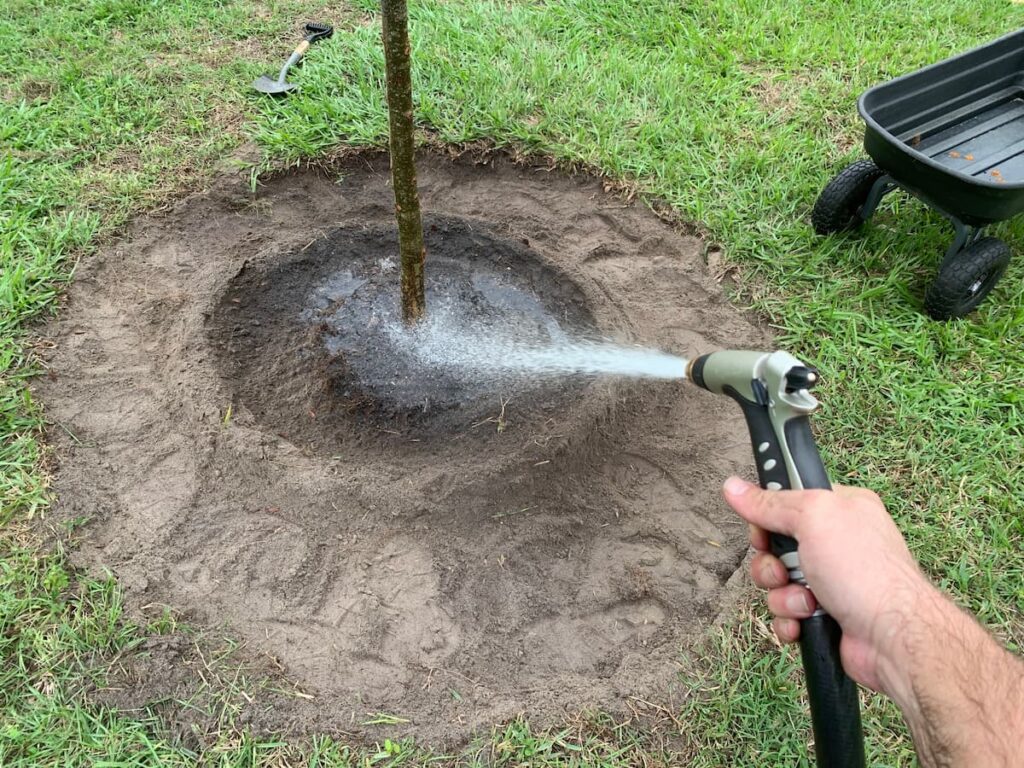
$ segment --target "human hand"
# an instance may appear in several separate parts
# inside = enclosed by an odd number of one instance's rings
[[[865,489],[837,486],[831,491],[766,491],[735,476],[725,482],[724,497],[733,509],[751,525],[751,544],[758,551],[751,564],[754,583],[768,590],[767,605],[774,615],[773,628],[782,642],[794,642],[799,638],[800,619],[811,616],[818,603],[836,619],[844,632],[840,648],[844,669],[856,682],[887,693],[899,671],[897,635],[913,612],[915,604],[932,589],[918,567],[899,532],[878,496]],[[810,588],[790,582],[786,567],[771,553],[768,530],[788,535],[798,540],[801,567]]]

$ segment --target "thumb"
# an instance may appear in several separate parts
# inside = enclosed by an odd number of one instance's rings
[[[767,491],[734,475],[726,481],[723,489],[725,500],[744,520],[766,530],[791,536],[795,536],[800,510],[794,496],[800,492],[786,491]]]

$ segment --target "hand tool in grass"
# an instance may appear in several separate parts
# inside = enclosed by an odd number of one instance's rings
[[[832,489],[812,435],[808,416],[818,408],[818,402],[809,392],[819,381],[818,371],[785,352],[720,351],[698,357],[688,364],[687,378],[698,386],[734,399],[743,411],[750,433],[760,485],[767,490],[798,489]],[[842,669],[839,650],[841,631],[836,621],[819,608],[811,617],[801,621],[800,642],[808,689],[818,768],[864,768],[865,760],[857,687]],[[800,567],[797,541],[787,536],[771,534],[771,548],[787,567],[792,581],[807,585]]]
[[[297,84],[285,82],[290,69],[300,61],[310,46],[314,43],[332,36],[333,32],[333,26],[326,24],[309,22],[305,26],[306,37],[299,44],[280,70],[276,80],[267,75],[263,75],[253,83],[253,88],[260,92],[275,95],[282,95],[298,88]]]

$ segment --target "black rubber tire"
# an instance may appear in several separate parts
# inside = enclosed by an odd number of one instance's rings
[[[935,280],[926,291],[924,299],[924,310],[935,320],[946,320],[966,316],[980,304],[1004,274],[1010,261],[1011,251],[1007,244],[995,237],[985,237],[962,251],[941,268]]]
[[[811,216],[812,226],[817,234],[826,235],[856,229],[863,222],[858,214],[875,182],[885,173],[871,160],[860,160],[848,166],[830,181],[816,201]]]

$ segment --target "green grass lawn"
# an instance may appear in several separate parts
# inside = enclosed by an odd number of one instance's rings
[[[412,0],[416,118],[433,141],[494,144],[590,168],[666,202],[720,245],[739,286],[735,301],[761,311],[778,330],[779,343],[818,363],[826,377],[817,427],[834,478],[871,487],[882,495],[929,574],[1018,652],[1024,638],[1024,268],[1019,258],[989,301],[968,320],[939,325],[920,314],[921,293],[950,237],[948,225],[917,203],[893,195],[861,237],[814,238],[806,221],[814,198],[835,170],[860,155],[855,97],[867,87],[1024,25],[1024,7],[1010,0],[816,0],[706,0],[492,2],[488,0]],[[32,522],[46,516],[48,455],[39,438],[43,415],[23,384],[33,371],[30,320],[55,309],[76,260],[111,235],[129,216],[201,185],[243,141],[255,140],[270,167],[328,156],[341,144],[378,145],[384,143],[383,65],[373,1],[353,0],[349,6],[231,0],[84,0],[78,3],[6,0],[0,14],[0,287],[0,765],[418,765],[429,757],[403,741],[356,753],[327,738],[292,744],[253,740],[223,706],[219,730],[201,754],[169,741],[152,715],[101,710],[86,703],[83,690],[103,680],[105,665],[163,627],[135,627],[123,617],[117,584],[73,574],[61,553],[40,549]],[[694,695],[658,728],[622,729],[598,717],[546,734],[517,722],[483,738],[460,759],[468,764],[769,766],[807,764],[806,712],[797,657],[769,641],[760,605],[750,605],[686,664]],[[255,97],[246,84],[283,58],[305,18],[331,18],[340,29],[316,49],[300,75],[303,91],[281,103]],[[868,697],[865,720],[872,765],[911,765],[913,751],[896,711],[877,697]],[[1024,245],[1024,221],[995,228],[1020,251]]]

